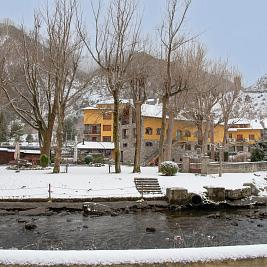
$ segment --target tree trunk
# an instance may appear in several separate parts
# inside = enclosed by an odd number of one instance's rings
[[[162,110],[161,127],[161,131],[159,145],[159,155],[158,166],[160,169],[160,163],[164,161],[164,143],[165,137],[166,123],[166,119],[168,104],[169,98],[165,95],[162,100]]]
[[[119,101],[118,90],[114,90],[113,96],[114,100],[114,104],[113,121],[113,137],[114,147],[115,165],[115,173],[119,173],[121,172],[120,159],[120,135],[119,128],[120,130],[119,123]]]
[[[228,123],[226,122],[224,122],[224,126],[223,141],[223,150],[222,157],[222,161],[225,161],[225,153],[223,152],[228,151],[228,145],[227,141],[228,137]]]
[[[47,155],[50,160],[51,138],[52,140],[52,129],[45,129],[45,130],[40,133],[40,134],[42,137],[42,141],[40,151],[42,156],[42,154],[43,154]]]
[[[136,101],[135,104],[136,123],[136,129],[135,133],[136,143],[135,147],[134,164],[133,173],[140,173],[141,171],[140,164],[141,166],[141,140],[142,132],[141,134],[142,129],[141,124],[141,101]]]
[[[213,120],[212,118],[210,129],[210,135],[211,149],[210,147],[211,153],[211,159],[214,160],[215,160],[215,149],[214,134],[214,125]]]
[[[62,156],[63,137],[64,119],[64,108],[60,106],[58,108],[58,122],[56,136],[57,137],[56,148],[55,160],[54,164],[53,173],[60,173],[60,167]]]
[[[165,156],[164,160],[171,161],[172,159],[172,144],[174,124],[174,112],[171,110],[169,110],[169,118],[168,123],[167,136],[166,143]]]
[[[203,124],[203,122],[204,121],[200,120],[197,122],[197,127],[198,133],[197,131],[198,145],[199,147],[202,146],[203,140],[203,126],[202,128]]]
[[[207,150],[208,140],[208,136],[210,128],[210,122],[208,121],[206,121],[205,126],[203,137],[202,148],[202,153],[205,155],[207,155]]]

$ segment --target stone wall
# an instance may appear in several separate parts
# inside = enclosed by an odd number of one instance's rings
[[[250,172],[263,171],[267,171],[267,161],[262,161],[264,162],[244,162],[232,163],[224,162],[223,165],[222,172],[225,173],[243,173]],[[210,174],[218,173],[219,169],[219,164],[217,163],[211,163],[213,164],[208,164],[207,173]]]

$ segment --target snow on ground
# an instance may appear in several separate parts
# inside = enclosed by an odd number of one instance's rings
[[[122,173],[118,174],[112,173],[108,173],[108,165],[100,167],[74,166],[69,167],[68,173],[53,174],[51,169],[47,170],[23,170],[17,173],[13,170],[6,169],[6,166],[0,166],[0,198],[44,198],[48,197],[48,187],[51,183],[52,198],[66,198],[117,197],[140,197],[139,192],[135,189],[134,177],[158,178],[163,194],[165,194],[167,187],[185,187],[189,192],[200,193],[206,192],[203,186],[209,186],[224,187],[228,189],[233,189],[242,188],[243,183],[252,182],[260,188],[264,188],[267,184],[265,177],[267,177],[267,172],[247,173],[231,173],[223,174],[222,178],[217,175],[212,175],[204,176],[186,173],[179,173],[175,176],[160,176],[157,171],[157,167],[146,167],[142,168],[142,174],[132,174],[132,167],[126,166],[122,166]],[[267,195],[266,189],[260,195]]]
[[[152,249],[142,250],[113,250],[79,251],[40,251],[36,250],[32,251],[28,250],[0,250],[0,264],[47,265],[69,265],[73,264],[78,265],[89,265],[104,264],[108,265],[115,264],[153,263],[158,263],[175,262],[179,263],[200,262],[206,262],[218,260],[222,261],[232,259],[232,260],[243,259],[263,258],[267,257],[267,244],[261,245],[234,246],[216,247],[189,248],[173,249],[157,249],[156,251]]]

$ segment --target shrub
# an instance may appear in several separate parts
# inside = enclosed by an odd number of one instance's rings
[[[168,176],[172,176],[176,174],[177,173],[179,169],[178,166],[175,162],[169,161],[165,161],[160,164],[160,172],[164,175]]]
[[[45,168],[46,167],[48,166],[49,160],[48,156],[46,154],[42,154],[40,157],[40,163],[41,167]]]
[[[251,153],[251,161],[253,162],[262,161],[264,158],[264,153],[263,149],[259,148],[261,147],[257,147],[253,149]]]
[[[104,163],[104,158],[103,154],[95,154],[91,155],[93,156],[93,163]]]
[[[86,155],[84,159],[85,163],[88,164],[92,163],[93,161],[93,157],[90,155]]]

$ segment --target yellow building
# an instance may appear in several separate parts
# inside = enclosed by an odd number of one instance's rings
[[[94,142],[113,142],[112,130],[113,126],[112,113],[113,102],[106,102],[95,106],[83,109],[84,115],[84,140]],[[161,105],[142,104],[142,163],[146,164],[157,155],[159,141],[161,129]],[[231,126],[228,132],[229,135],[228,142],[231,151],[248,151],[247,147],[252,144],[261,139],[262,129],[260,122],[256,120],[252,121],[243,120],[235,121],[230,121]],[[193,121],[191,121],[181,116],[175,119],[173,135],[173,160],[180,161],[182,156],[185,152],[191,154],[196,150],[197,138],[197,129]],[[134,149],[135,143],[135,119],[132,106],[126,102],[122,102],[120,110],[121,134],[121,155],[122,161],[129,163],[133,162]],[[222,143],[223,139],[223,125],[217,125],[214,129],[214,144]]]

